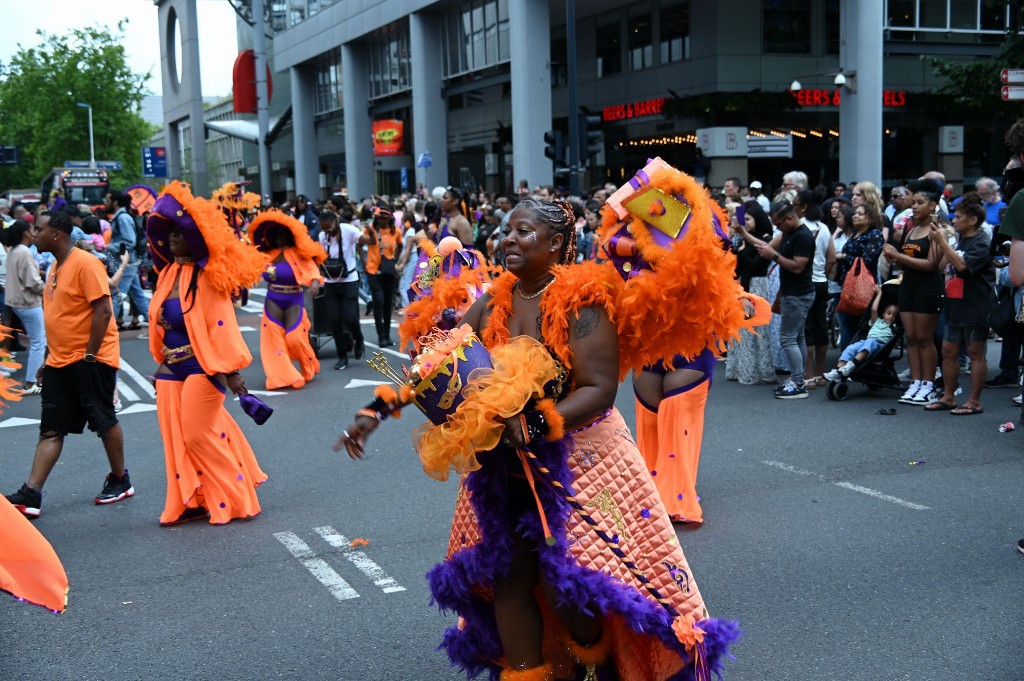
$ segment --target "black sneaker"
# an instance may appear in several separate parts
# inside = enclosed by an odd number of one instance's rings
[[[135,491],[131,484],[127,470],[125,470],[123,475],[119,478],[115,478],[113,474],[109,473],[106,477],[105,483],[101,492],[95,498],[95,503],[99,505],[114,503],[134,495]]]
[[[803,381],[799,384],[789,379],[785,384],[774,391],[775,398],[780,399],[803,399],[808,397],[808,392]]]
[[[353,355],[356,360],[362,360],[364,355],[365,351],[364,339],[360,339],[355,342],[353,351]]]
[[[1003,374],[1000,374],[985,382],[985,387],[990,388],[1013,387],[1020,385],[1020,381],[1017,377]]]
[[[334,365],[333,370],[345,370],[348,366],[348,360],[343,358],[338,360]]]
[[[41,513],[41,505],[42,493],[23,484],[21,488],[14,494],[6,495],[6,499],[19,511],[28,518],[38,518]]]

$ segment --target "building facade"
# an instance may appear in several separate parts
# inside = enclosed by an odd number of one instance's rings
[[[588,162],[585,186],[624,179],[655,155],[718,184],[732,174],[776,188],[784,171],[800,168],[814,181],[870,179],[887,185],[938,168],[954,183],[1000,172],[1004,158],[996,100],[991,120],[968,119],[930,94],[939,82],[922,54],[962,62],[990,58],[1005,37],[1010,7],[990,0],[885,0],[879,33],[858,38],[848,30],[851,17],[867,11],[859,2],[843,8],[838,0],[735,0],[711,4],[686,0],[590,0],[576,4],[577,102],[583,112],[600,116],[598,143]],[[287,103],[275,92],[273,107],[291,107],[291,128],[274,146],[274,166],[288,170],[288,188],[275,175],[274,188],[315,195],[343,189],[357,197],[452,184],[506,192],[521,178],[533,185],[566,182],[544,151],[546,130],[568,131],[569,100],[565,3],[560,0],[362,0],[276,0],[271,3],[275,81],[288,81]],[[871,95],[882,114],[881,177],[840,177],[842,97],[856,97],[860,43],[881,40],[882,92]],[[878,78],[870,60],[859,79]],[[833,83],[840,70],[851,77],[842,88]]]

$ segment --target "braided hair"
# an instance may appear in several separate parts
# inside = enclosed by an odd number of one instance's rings
[[[533,199],[526,199],[517,203],[516,208],[523,207],[531,210],[553,231],[563,235],[564,239],[562,254],[559,264],[566,265],[575,263],[577,251],[576,217],[572,206],[568,201],[556,200],[551,202]]]

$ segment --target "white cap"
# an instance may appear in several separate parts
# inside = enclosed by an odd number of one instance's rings
[[[759,181],[755,180],[749,184],[749,188],[752,189],[758,189],[758,190],[762,189],[762,183]]]
[[[436,200],[441,200],[446,192],[446,188],[442,186],[438,186],[433,189],[431,193],[432,197]]]

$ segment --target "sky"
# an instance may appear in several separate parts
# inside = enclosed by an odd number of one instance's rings
[[[26,48],[39,46],[41,42],[35,31],[40,28],[52,35],[64,34],[73,28],[99,25],[113,27],[122,17],[129,20],[125,44],[129,66],[135,73],[151,73],[146,87],[154,94],[162,94],[160,67],[160,50],[157,7],[152,0],[47,0],[42,6],[31,2],[4,2],[2,17],[4,26],[3,37],[0,41],[0,62],[9,63],[19,44]],[[226,96],[231,93],[231,71],[237,52],[235,13],[227,0],[197,0],[200,40],[201,81],[204,97]]]

